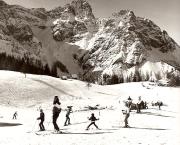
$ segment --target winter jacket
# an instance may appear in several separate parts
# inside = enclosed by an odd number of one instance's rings
[[[45,115],[42,111],[40,114],[40,115],[41,116],[36,119],[44,121],[45,119]]]
[[[92,116],[88,119],[92,121],[90,122],[96,122],[94,121],[99,120],[94,116]]]
[[[124,107],[122,111],[122,112],[125,116],[125,114],[130,114],[131,106],[130,107],[124,106]]]
[[[67,118],[70,114],[71,112],[72,114],[72,110],[68,109],[66,115]]]
[[[54,104],[53,109],[53,114],[59,114],[61,111],[61,106],[58,104]]]

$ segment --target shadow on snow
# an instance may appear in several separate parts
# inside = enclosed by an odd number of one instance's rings
[[[131,127],[125,128],[121,126],[112,126],[115,128],[130,129],[140,129],[144,130],[142,129],[147,130],[168,130],[170,129],[159,128],[155,128],[141,127]]]
[[[163,117],[167,117],[176,118],[173,116],[169,116],[156,113],[148,112],[141,112],[140,114],[150,115]]]
[[[18,126],[23,124],[17,123],[12,123],[0,122],[0,127],[4,127],[13,126]]]
[[[50,87],[60,92],[70,96],[73,97],[78,97],[76,96],[75,96],[64,91],[46,82],[41,80],[35,79],[31,79],[37,82],[41,83]]]

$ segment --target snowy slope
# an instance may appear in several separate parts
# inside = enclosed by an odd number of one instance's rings
[[[52,10],[48,11],[42,8],[34,8],[30,9],[15,5],[9,5],[2,1],[0,17],[0,56],[6,54],[4,62],[0,60],[0,68],[3,69],[20,71],[22,72],[24,65],[28,65],[27,60],[32,64],[36,66],[35,72],[31,72],[28,68],[26,71],[30,73],[43,74],[54,76],[59,76],[67,74],[86,74],[85,77],[91,75],[95,76],[94,80],[100,84],[111,84],[136,81],[147,80],[151,77],[155,80],[164,79],[169,72],[173,71],[176,73],[169,75],[175,77],[179,76],[179,72],[175,72],[180,69],[180,61],[179,57],[180,53],[180,46],[169,36],[167,32],[159,27],[150,20],[136,16],[133,11],[127,10],[121,10],[113,15],[111,18],[95,18],[91,5],[85,0],[74,0],[62,7],[58,7]],[[26,64],[22,64],[18,67],[13,62],[19,60],[19,59]],[[155,72],[152,68],[158,66],[158,68]],[[45,72],[44,68],[51,69]],[[43,72],[39,73],[38,69]],[[117,79],[115,81],[113,77]],[[135,79],[129,79],[130,77]]]
[[[109,145],[109,143],[116,145],[120,144],[131,145],[136,145],[140,144],[147,145],[161,145],[159,144],[175,145],[179,144],[179,127],[180,114],[179,101],[180,88],[159,87],[157,86],[151,85],[147,82],[137,83],[126,83],[118,85],[105,86],[93,85],[88,89],[85,83],[75,80],[61,80],[53,77],[33,75],[28,74],[26,78],[23,74],[15,72],[0,71],[0,106],[1,110],[0,115],[0,127],[1,129],[0,134],[1,135],[0,144],[5,145],[12,145],[16,144],[21,145],[32,145],[36,144],[43,145],[53,145],[57,144],[66,145],[71,145],[75,144],[82,145],[86,144],[87,145],[91,144],[98,145]],[[130,95],[135,102],[140,94],[143,99],[150,103],[152,101],[162,100],[166,106],[162,106],[162,110],[158,110],[157,107],[152,107],[150,104],[148,110],[143,110],[141,114],[137,114],[133,111],[129,119],[129,125],[135,128],[125,129],[119,127],[124,125],[123,120],[123,116],[121,112],[122,107],[122,101]],[[65,127],[63,125],[65,118],[65,112],[62,111],[58,120],[59,127],[65,132],[69,132],[66,134],[51,134],[53,127],[51,121],[52,111],[51,113],[52,106],[52,102],[54,95],[58,95],[62,104],[63,111],[67,105],[73,105],[73,110],[75,111],[71,116],[71,121],[72,125]],[[34,132],[38,130],[38,123],[36,119],[39,115],[39,109],[40,105],[44,110],[46,118],[45,121],[45,126],[48,131],[44,132],[43,135],[35,135]],[[92,127],[89,131],[84,131],[88,124],[87,117],[93,112],[100,120],[96,123],[102,130],[97,130]],[[107,106],[107,108],[99,111],[81,111],[85,106],[90,105],[95,106],[93,105],[100,104],[100,106]],[[2,127],[2,122],[9,123],[21,123],[22,125],[9,127],[7,126]],[[18,120],[12,120],[12,114],[16,111],[18,111]]]
[[[50,25],[51,27],[52,23],[53,22],[49,21],[45,24],[47,24],[47,28],[44,30],[40,29],[36,27],[34,27],[32,28],[33,32],[36,37],[42,44],[43,49],[44,53],[44,54],[43,58],[45,62],[46,62],[52,67],[55,62],[58,61],[62,62],[66,67],[67,69],[71,74],[75,73],[79,74],[78,73],[82,72],[81,68],[80,67],[74,58],[73,59],[73,54],[75,54],[79,53],[80,49],[78,46],[69,45],[68,43],[55,41],[52,36],[51,31],[52,31]],[[58,74],[62,75],[61,72]]]

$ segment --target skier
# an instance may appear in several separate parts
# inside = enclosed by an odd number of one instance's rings
[[[122,110],[123,115],[125,115],[124,121],[125,123],[125,127],[124,125],[125,128],[129,127],[128,123],[128,119],[130,115],[131,105],[132,104],[128,102],[124,102],[125,106],[124,110]]]
[[[71,124],[70,121],[70,113],[72,113],[72,106],[67,106],[68,109],[66,115],[66,120],[64,124],[64,126],[66,126]],[[68,123],[68,124],[67,125],[67,123]]]
[[[162,101],[157,101],[157,103],[156,103],[159,109],[160,111],[161,109],[161,105],[162,107],[163,103]]]
[[[13,118],[11,119],[17,119],[17,111],[15,111],[14,115],[13,113]]]
[[[40,131],[45,131],[45,127],[44,127],[43,123],[45,119],[45,115],[42,109],[40,109],[40,117],[37,118],[37,120],[40,120],[39,127],[40,127]]]
[[[138,102],[136,106],[137,106],[137,113],[140,113],[141,111],[141,102],[142,104],[141,96],[138,97]]]
[[[131,97],[129,96],[127,100],[130,102],[132,101]]]
[[[52,117],[55,132],[60,133],[60,130],[56,122],[58,118],[61,111],[61,105],[60,107],[61,104],[59,100],[58,96],[56,96],[54,97],[53,106],[53,119]]]
[[[97,125],[95,123],[96,120],[100,120],[98,119],[94,116],[94,113],[92,113],[90,118],[88,119],[92,121],[91,122],[86,129],[87,131],[91,125],[93,125],[98,129],[99,129]]]

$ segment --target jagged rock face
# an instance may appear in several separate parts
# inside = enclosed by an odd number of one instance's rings
[[[77,17],[78,18],[83,20],[84,18],[93,19],[95,18],[92,12],[92,9],[89,3],[85,0],[75,0],[71,2],[71,5],[74,10],[74,13]]]
[[[21,58],[28,54],[29,57],[35,61],[40,59],[41,48],[39,44],[39,42],[34,39],[35,37],[32,30],[32,25],[34,25],[42,22],[42,18],[35,16],[38,15],[38,14],[36,10],[27,9],[20,6],[10,5],[5,4],[7,5],[1,7],[0,12],[0,39],[1,49],[0,53],[5,51],[8,55],[14,55],[19,58],[20,57]]]
[[[78,74],[83,67],[84,76],[92,78],[101,84],[111,84],[125,82],[147,80],[157,80],[165,77],[178,79],[180,62],[180,48],[168,34],[166,31],[162,30],[150,20],[138,17],[130,10],[122,10],[118,13],[114,13],[112,18],[106,19],[96,19],[92,12],[92,8],[86,0],[75,0],[63,7],[58,7],[52,10],[48,11],[42,8],[30,9],[15,5],[9,5],[0,0],[0,53],[4,53],[4,52],[17,58],[23,58],[25,57],[39,63],[46,64],[53,70],[53,74],[57,76],[56,71],[59,70],[61,74],[74,72]],[[46,71],[48,72],[47,66]]]
[[[31,8],[31,13],[39,18],[43,20],[46,20],[48,18],[48,14],[46,10],[47,9],[41,8],[33,8],[32,10]]]
[[[147,77],[143,76],[154,74],[159,77],[163,79],[164,74],[161,69],[164,67],[164,63],[158,64],[159,68],[152,70],[151,66],[144,72],[144,65],[149,61],[155,63],[149,64],[156,66],[158,62],[165,62],[167,66],[169,66],[168,64],[175,66],[180,66],[180,60],[177,54],[175,54],[177,50],[179,55],[180,47],[175,43],[173,39],[168,36],[167,32],[163,31],[156,25],[151,21],[140,17],[136,17],[132,11],[127,10],[123,10],[118,13],[114,14],[114,18],[108,19],[99,20],[99,31],[91,38],[87,40],[90,41],[88,46],[89,50],[81,59],[82,66],[90,73],[85,73],[88,75],[94,73],[99,76],[95,79],[100,81],[100,83],[106,83],[108,80],[115,79],[111,76],[117,76],[118,82],[124,82],[121,80],[125,80],[125,82],[134,81],[147,80]],[[139,76],[134,80],[129,80],[126,78],[132,78],[136,76]],[[174,68],[167,67],[167,72]],[[109,83],[111,84],[111,80]]]
[[[66,39],[67,37],[67,39],[70,38],[72,39],[74,35],[87,32],[87,29],[85,25],[84,24],[84,23],[77,21],[72,21],[74,22],[69,21],[65,21],[67,20],[63,21],[59,20],[54,22],[54,26],[52,30],[53,36],[54,39],[58,41],[62,41]]]
[[[64,8],[62,7],[58,7],[56,8],[51,10],[47,12],[50,17],[55,18],[59,18],[62,14],[64,10]]]
[[[88,32],[93,33],[96,31],[97,27],[96,23],[95,18],[92,12],[92,9],[88,2],[84,0],[75,0],[70,3],[72,4],[67,4],[64,9],[59,19],[58,19],[54,21],[53,31],[53,36],[55,40],[62,41],[69,38],[72,42],[73,36],[80,34]]]
[[[21,41],[31,41],[33,37],[33,33],[29,25],[24,23],[21,23],[21,21],[14,19],[9,18],[7,22],[7,28],[9,32],[9,34],[13,36],[16,40]]]
[[[0,7],[6,7],[7,5],[7,3],[6,3],[2,0],[0,0]]]
[[[57,31],[52,22],[57,18],[59,18],[64,15],[65,7],[58,7],[52,10],[48,11],[43,8],[34,8],[30,9],[17,5],[7,5],[4,1],[0,1],[0,57],[4,58],[4,62],[0,62],[0,69],[7,69],[19,71],[25,70],[30,73],[38,73],[50,75],[57,76],[68,73],[78,73],[81,69],[79,65],[73,59],[73,53],[78,52],[78,47],[72,50],[71,45],[66,44],[57,42],[55,40],[62,41],[65,38],[70,38],[72,35],[80,33],[82,31],[86,31],[86,28],[83,22],[76,21],[60,22],[56,25],[60,27],[58,30],[59,36],[56,38],[56,33]],[[65,52],[65,48],[70,49]],[[28,68],[32,66],[32,70]],[[14,65],[19,64],[19,67]],[[53,37],[52,31],[55,35]],[[65,28],[63,29],[64,24]],[[65,58],[69,58],[68,60]]]

